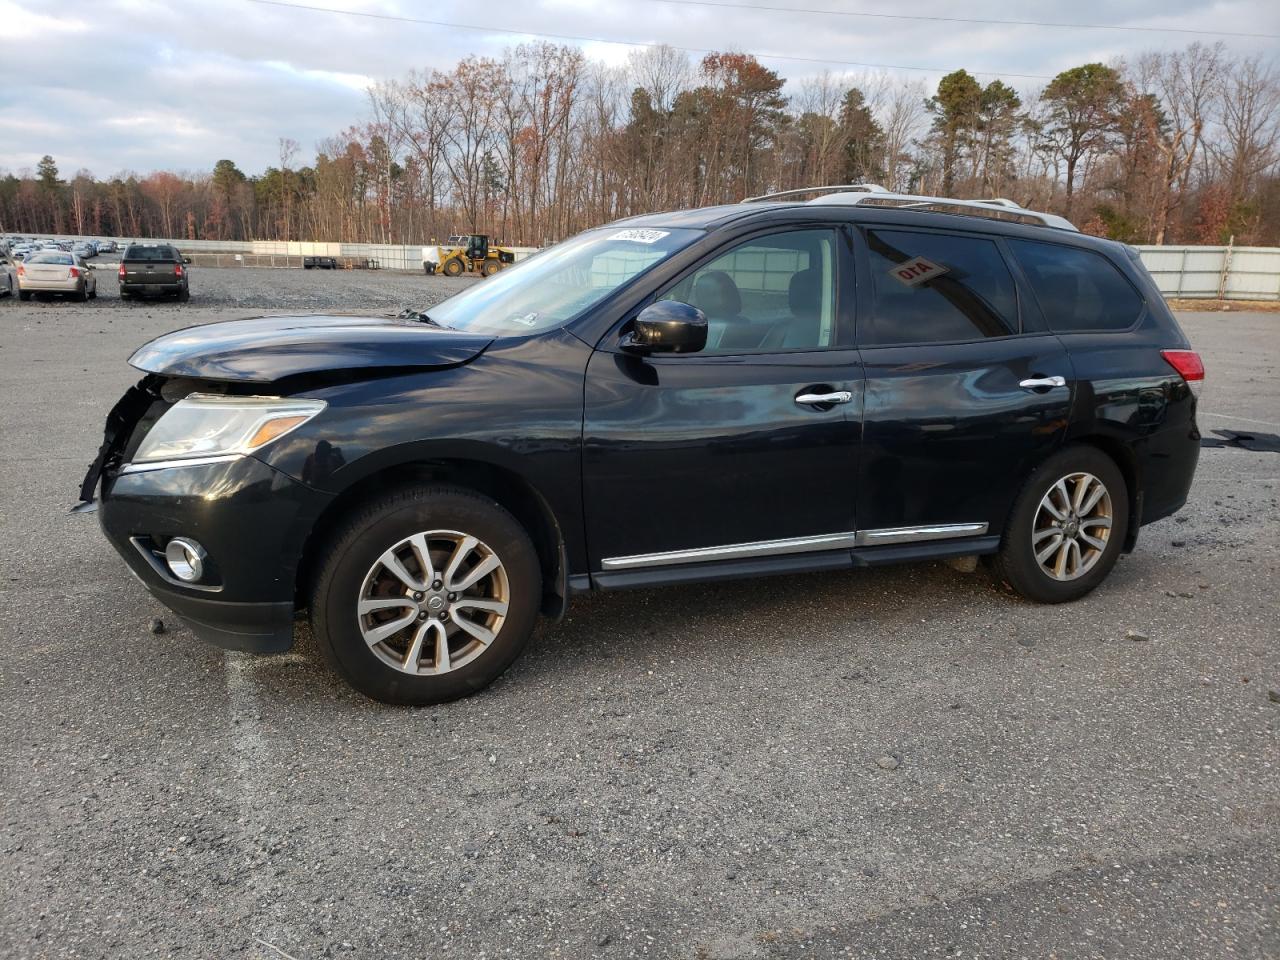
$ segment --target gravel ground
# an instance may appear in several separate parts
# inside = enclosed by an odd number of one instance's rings
[[[583,597],[563,624],[541,626],[527,655],[488,692],[461,703],[415,711],[380,707],[354,694],[326,670],[304,630],[295,653],[270,659],[225,653],[197,642],[128,575],[88,517],[66,514],[108,407],[133,377],[123,360],[140,341],[175,326],[238,315],[224,304],[357,310],[429,302],[449,289],[442,278],[213,270],[198,273],[190,306],[112,303],[108,290],[92,305],[0,303],[0,426],[11,452],[1,463],[0,725],[4,774],[0,790],[0,957],[472,958],[1079,957],[1280,957],[1280,702],[1277,643],[1280,455],[1206,448],[1190,505],[1175,518],[1145,528],[1138,548],[1092,596],[1066,607],[1037,607],[1002,596],[986,577],[938,564]],[[1209,367],[1203,426],[1280,432],[1280,332],[1276,315],[1216,314],[1181,318]],[[160,615],[172,629],[153,636],[146,624]]]

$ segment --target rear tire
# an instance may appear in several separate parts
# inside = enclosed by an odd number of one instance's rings
[[[495,260],[486,259],[481,268],[481,273],[483,277],[488,277],[500,271],[501,265]]]
[[[76,291],[73,298],[77,302],[84,302],[88,299],[87,288],[85,285],[81,285]]]
[[[188,288],[182,288],[177,295],[177,300],[180,302],[185,303],[190,300],[190,293]]]
[[[1060,603],[1076,600],[1093,590],[1112,570],[1122,550],[1129,523],[1129,495],[1123,475],[1113,460],[1099,449],[1085,445],[1073,445],[1057,452],[1033,472],[1016,500],[998,552],[990,563],[998,580],[1024,598],[1042,603]]]
[[[19,290],[18,297],[20,301],[29,301],[33,294],[29,291],[23,291]]]
[[[537,621],[542,592],[539,560],[527,532],[505,509],[489,498],[460,487],[433,485],[398,489],[359,508],[335,532],[321,551],[325,562],[314,579],[310,600],[310,617],[314,635],[330,663],[354,688],[375,700],[390,704],[426,705],[462,698],[481,690],[501,675],[523,650]],[[497,565],[470,584],[467,578],[495,561]],[[423,546],[431,562],[428,570],[421,562]]]

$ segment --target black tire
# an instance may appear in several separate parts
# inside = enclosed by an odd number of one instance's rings
[[[185,303],[190,300],[190,293],[189,288],[184,287],[177,293],[177,300],[180,302]]]
[[[404,487],[360,506],[335,531],[322,548],[324,561],[314,578],[310,598],[310,621],[318,644],[336,671],[358,690],[373,699],[389,704],[426,705],[454,700],[478,692],[494,681],[522,652],[534,628],[541,604],[541,572],[537,554],[527,532],[514,517],[493,500],[465,488],[441,485]],[[504,568],[508,587],[508,608],[493,640],[471,661],[449,672],[432,675],[412,675],[388,664],[365,642],[356,608],[366,577],[383,553],[406,538],[427,531],[455,531],[476,537],[496,554]],[[468,638],[455,632],[453,639],[465,642]]]
[[[1041,603],[1060,603],[1076,600],[1090,592],[1104,580],[1114,566],[1122,550],[1129,523],[1129,496],[1124,477],[1117,465],[1106,453],[1092,446],[1073,444],[1050,457],[1033,472],[1017,498],[1002,536],[999,552],[993,557],[991,565],[996,578],[1010,589],[1027,599]],[[1033,533],[1042,500],[1059,481],[1074,474],[1088,474],[1100,481],[1110,499],[1110,527],[1106,530],[1105,546],[1090,567],[1075,579],[1059,580],[1041,566],[1032,544]],[[1095,539],[1102,539],[1100,530],[1093,527]]]
[[[134,299],[134,294],[130,292],[125,291],[121,290],[119,294],[120,300],[130,300]]]
[[[443,266],[443,273],[450,277],[455,277],[459,276],[464,272],[464,268],[460,259],[454,257],[447,260]]]
[[[73,298],[76,302],[85,302],[88,298],[87,289],[87,285],[81,284],[76,291]]]
[[[18,297],[20,301],[29,301],[33,294],[29,291],[23,291],[19,290]]]
[[[93,289],[89,292],[88,297],[90,299],[97,299],[97,291],[96,284]]]

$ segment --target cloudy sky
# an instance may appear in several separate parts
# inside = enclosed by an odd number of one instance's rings
[[[1047,76],[1072,65],[1222,39],[1232,51],[1275,56],[1280,46],[1280,4],[1275,0],[1057,0],[969,0],[705,0],[493,0],[480,6],[405,0],[310,0],[305,10],[245,0],[102,0],[61,3],[0,0],[0,170],[22,171],[50,152],[65,176],[83,167],[103,177],[124,170],[208,170],[218,158],[228,157],[252,174],[277,161],[279,137],[296,139],[309,159],[316,142],[362,119],[369,82],[402,76],[412,69],[449,66],[467,54],[493,55],[538,33],[600,39],[573,41],[595,59],[621,64],[635,47],[607,40],[750,52],[795,84],[822,70],[857,72],[850,62],[891,66],[894,72],[931,82],[955,67],[1004,75]],[[938,22],[928,16],[1136,26],[1207,32],[1203,34]],[[317,7],[447,22],[450,26],[324,12]],[[909,19],[838,15],[836,11],[895,15]],[[771,9],[716,8],[729,1]],[[1010,79],[1020,89],[1039,84],[1036,79]]]

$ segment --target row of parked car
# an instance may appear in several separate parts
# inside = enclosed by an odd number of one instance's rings
[[[15,261],[23,261],[34,254],[47,251],[59,251],[90,259],[104,253],[115,253],[120,249],[116,241],[107,239],[51,239],[27,238],[20,236],[0,237],[0,254],[6,254]]]
[[[97,298],[97,281],[94,268],[87,263],[85,255],[74,248],[65,251],[60,245],[25,251],[22,256],[10,255],[0,248],[0,294],[17,295],[20,300],[28,300],[34,295],[60,295],[82,301]],[[160,295],[171,296],[185,303],[189,298],[189,258],[183,256],[177,248],[169,244],[135,243],[125,247],[118,269],[120,299]]]

